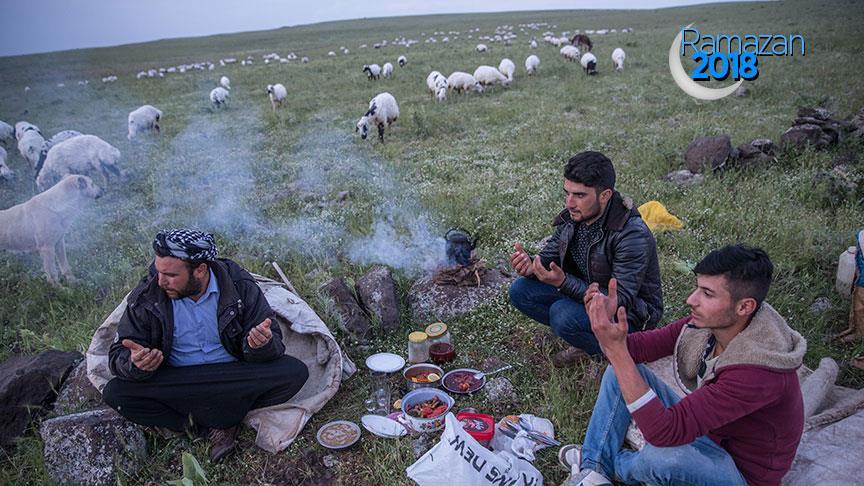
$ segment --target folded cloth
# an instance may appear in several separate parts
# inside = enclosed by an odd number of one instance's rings
[[[683,228],[683,222],[669,212],[663,204],[655,200],[647,202],[639,207],[638,210],[649,229],[653,232],[668,230],[677,230]]]

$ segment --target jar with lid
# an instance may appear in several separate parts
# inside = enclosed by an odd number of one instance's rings
[[[420,363],[428,361],[429,357],[428,350],[428,337],[426,333],[421,331],[410,332],[408,339],[409,340],[408,347],[408,361],[411,363]]]
[[[447,325],[442,322],[437,322],[431,324],[426,327],[425,332],[427,334],[429,346],[440,342],[445,343],[451,343],[450,334]]]

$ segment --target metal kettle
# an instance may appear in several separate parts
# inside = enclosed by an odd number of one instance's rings
[[[479,242],[479,237],[473,240],[469,232],[459,228],[451,228],[446,233],[444,237],[446,242],[446,253],[449,265],[458,264],[464,266],[471,264],[471,253]]]

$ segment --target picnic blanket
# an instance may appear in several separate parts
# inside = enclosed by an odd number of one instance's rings
[[[804,432],[792,467],[783,480],[783,485],[839,485],[860,484],[864,474],[864,463],[861,459],[861,448],[864,443],[864,391],[835,385],[839,367],[832,358],[823,358],[815,371],[801,365],[798,371],[804,402],[805,419]],[[684,396],[674,377],[672,358],[667,357],[646,365],[679,395]],[[646,440],[632,423],[626,439],[627,444],[636,449],[641,449]]]
[[[286,354],[302,360],[309,369],[309,378],[301,390],[289,402],[250,411],[243,421],[257,431],[256,444],[263,449],[273,453],[283,450],[291,444],[307,421],[336,394],[342,381],[349,378],[356,370],[356,366],[341,349],[325,324],[310,306],[297,295],[288,290],[284,284],[253,274],[266,299],[276,315],[275,320],[281,327]],[[127,305],[126,296],[116,309],[110,314],[96,331],[86,354],[88,378],[100,392],[113,377],[108,365],[108,351],[115,337],[117,325]]]

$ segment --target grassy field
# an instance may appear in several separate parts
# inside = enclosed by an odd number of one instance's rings
[[[48,135],[67,128],[98,135],[121,150],[128,180],[108,185],[106,195],[85,211],[67,236],[69,259],[80,283],[55,289],[42,278],[38,256],[0,253],[0,358],[52,348],[85,351],[94,330],[136,282],[151,259],[150,241],[159,228],[190,225],[216,232],[221,252],[254,271],[276,277],[266,262],[278,260],[302,295],[331,323],[335,322],[316,288],[334,276],[357,277],[379,257],[397,267],[401,298],[418,275],[426,240],[460,225],[482,238],[481,255],[492,263],[507,257],[514,241],[537,242],[550,231],[548,221],[561,207],[561,169],[568,156],[585,149],[602,150],[617,164],[619,189],[640,203],[658,199],[686,223],[682,231],[657,234],[668,322],[687,313],[684,301],[695,280],[684,268],[723,243],[746,242],[769,250],[777,275],[768,299],[808,341],[807,365],[815,366],[824,355],[844,362],[864,347],[826,344],[824,337],[845,327],[847,307],[832,288],[836,261],[864,220],[861,201],[839,199],[812,184],[813,177],[841,157],[853,160],[851,176],[864,184],[860,142],[845,141],[831,150],[780,156],[767,167],[709,177],[703,185],[681,190],[660,179],[683,164],[684,148],[697,136],[728,133],[736,145],[762,136],[778,141],[800,106],[824,106],[840,119],[864,107],[860,45],[864,6],[849,0],[724,4],[644,11],[569,11],[412,17],[329,23],[267,31],[0,59],[0,119],[10,123],[28,119]],[[151,457],[138,474],[121,476],[122,484],[160,484],[180,476],[180,452],[191,450],[218,484],[407,484],[404,469],[414,461],[409,439],[393,441],[364,437],[362,447],[336,454],[339,464],[328,471],[320,463],[328,452],[315,443],[314,432],[329,419],[359,419],[369,383],[361,370],[310,423],[289,450],[274,456],[254,448],[252,432],[242,434],[243,451],[218,466],[206,462],[206,443],[149,436]],[[497,415],[526,412],[550,418],[563,442],[581,442],[596,393],[593,368],[553,369],[550,358],[562,345],[513,309],[503,294],[471,314],[449,322],[462,364],[475,366],[493,354],[516,366],[507,374],[519,392],[519,405],[493,408],[478,397],[457,403]],[[763,58],[749,97],[698,103],[676,88],[670,76],[665,54],[678,28],[692,22],[705,32],[802,33],[809,45],[806,57]],[[530,34],[521,33],[512,47],[494,43],[486,54],[475,53],[476,36],[492,34],[496,26],[548,21],[554,31],[630,27],[635,32],[593,37],[601,74],[590,78],[546,43],[529,50]],[[446,73],[497,64],[504,56],[514,60],[518,71],[512,88],[434,103],[425,90],[425,76],[433,69]],[[15,451],[1,460],[0,484],[47,483],[38,434],[31,430]],[[402,114],[383,144],[354,136],[353,129],[371,97],[384,90],[394,94]],[[162,137],[149,143],[130,144],[125,138],[127,112],[147,102],[164,111]],[[358,365],[370,352],[391,351],[405,355],[405,333],[426,326],[403,309],[402,333],[374,339],[371,349],[358,347],[338,331],[337,337]],[[29,165],[10,146],[9,164],[18,177],[0,185],[0,208],[27,201],[35,190]],[[186,63],[254,55],[257,63],[136,81],[137,71]],[[403,52],[410,62],[390,79],[369,82],[361,72],[362,64],[392,62]],[[206,96],[222,75],[232,78],[230,107],[212,113]],[[545,450],[535,461],[550,485],[564,480],[553,450]],[[264,88],[279,81],[289,89],[287,109],[272,113]],[[310,56],[310,63],[262,64],[261,54]],[[371,48],[373,43],[405,36],[422,42],[411,47]],[[614,72],[609,57],[615,46],[627,50],[626,70]],[[452,43],[422,43],[434,31],[462,31]],[[533,52],[542,59],[538,75],[528,79],[522,63]],[[405,248],[387,253],[378,246],[391,229]],[[824,314],[811,315],[809,306],[822,295],[834,305]],[[857,388],[864,384],[862,372],[845,371],[842,381]],[[117,74],[117,83],[101,84],[100,77]],[[336,202],[340,191],[351,191],[346,203]],[[472,40],[463,34],[479,26]]]

